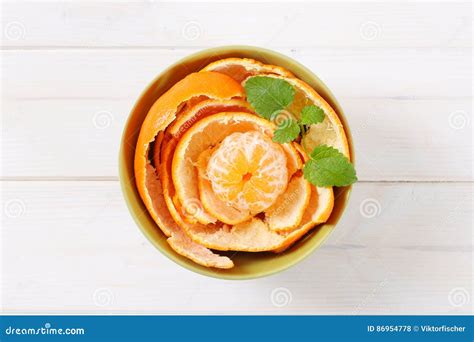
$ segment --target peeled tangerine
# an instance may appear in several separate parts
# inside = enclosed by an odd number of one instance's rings
[[[207,176],[211,184],[213,191],[220,200],[241,211],[248,212],[253,215],[263,211],[269,207],[276,201],[277,197],[285,191],[288,179],[285,154],[282,148],[268,137],[257,131],[242,132],[232,133],[224,139],[212,154],[207,165]]]
[[[307,182],[301,171],[307,156],[304,148],[296,142],[280,144],[271,141],[276,127],[272,122],[257,116],[246,100],[242,85],[248,77],[259,75],[285,79],[297,89],[292,110],[298,113],[303,105],[316,104],[327,114],[324,123],[310,126],[310,134],[303,139],[302,145],[326,143],[338,148],[349,157],[347,141],[340,120],[330,106],[309,86],[281,67],[263,64],[252,59],[228,58],[212,63],[199,72],[190,74],[159,97],[150,110],[141,128],[135,155],[135,172],[137,188],[149,213],[166,236],[171,247],[179,254],[203,266],[226,269],[235,266],[230,258],[216,254],[213,250],[258,252],[263,251],[283,252],[316,225],[325,222],[330,216],[334,201],[332,188],[318,188]]]

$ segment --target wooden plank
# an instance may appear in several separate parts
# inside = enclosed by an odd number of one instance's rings
[[[350,123],[355,144],[357,169],[360,180],[461,181],[472,181],[472,116],[470,99],[436,99],[426,100],[369,98],[365,99],[341,98],[341,102]],[[78,101],[73,99],[33,99],[6,101],[3,107],[3,157],[2,161],[3,177],[117,177],[118,150],[123,127],[129,111],[133,105],[131,100],[113,100],[91,99]]]
[[[223,281],[200,276],[179,267],[156,251],[136,227],[125,207],[117,182],[32,182],[1,182],[3,198],[3,212],[1,229],[3,266],[1,281],[3,313],[108,313],[216,313],[277,314],[288,313],[311,314],[465,314],[471,311],[470,303],[453,302],[453,292],[460,294],[471,293],[472,267],[472,188],[463,184],[360,183],[356,185],[348,209],[334,232],[320,249],[298,265],[276,276],[244,282]],[[292,299],[280,308],[272,304],[285,304],[285,296]],[[280,303],[275,294],[280,293]]]
[[[471,8],[469,2],[405,2],[401,6],[399,1],[379,3],[375,2],[279,2],[275,3],[255,2],[192,2],[129,1],[115,2],[104,1],[70,2],[22,2],[16,1],[3,3],[2,16],[4,24],[4,46],[13,47],[25,46],[86,47],[118,46],[122,47],[213,46],[233,43],[277,47],[433,47],[472,47],[470,19]],[[253,13],[258,13],[258,23],[255,19]],[[255,35],[255,23],[260,28]]]
[[[135,99],[149,82],[165,68],[193,51],[180,49],[139,49],[133,50],[113,49],[85,50],[69,49],[67,50],[24,50],[2,51],[3,84],[6,85],[3,90],[4,98],[62,98],[77,99],[82,98]],[[315,72],[330,88],[339,97],[393,97],[412,98],[471,97],[471,48],[452,48],[445,49],[277,49],[283,53],[294,58]]]

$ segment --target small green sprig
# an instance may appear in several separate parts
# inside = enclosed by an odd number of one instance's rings
[[[301,128],[299,124],[296,120],[292,119],[286,119],[278,125],[276,131],[275,129],[274,135],[272,139],[275,142],[282,144],[287,143],[293,141],[299,137],[301,130]]]
[[[335,186],[346,186],[355,183],[357,179],[356,173],[354,168],[350,161],[337,149],[326,145],[319,145],[310,153],[310,160],[307,161],[303,167],[303,175],[308,181],[314,185],[322,187]]]

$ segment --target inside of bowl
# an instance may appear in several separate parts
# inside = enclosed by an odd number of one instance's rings
[[[150,216],[142,202],[135,185],[133,168],[135,148],[141,126],[150,108],[159,97],[174,84],[190,73],[198,71],[211,62],[224,58],[231,57],[252,58],[265,63],[282,66],[313,87],[337,112],[345,128],[352,156],[354,156],[351,135],[341,107],[326,86],[310,71],[298,63],[287,57],[272,51],[250,47],[240,47],[236,46],[205,50],[185,58],[170,67],[154,79],[138,100],[129,117],[123,134],[119,160],[121,185],[128,206],[136,222],[150,241],[168,257],[184,267],[199,273],[219,278],[238,279],[256,278],[278,272],[295,264],[304,258],[320,245],[334,228],[342,213],[348,200],[351,187],[335,188],[335,205],[332,213],[328,221],[312,230],[285,252],[279,254],[270,252],[264,253],[229,252],[219,253],[228,255],[235,262],[235,267],[228,270],[222,270],[203,267],[174,252],[168,244],[164,235]]]

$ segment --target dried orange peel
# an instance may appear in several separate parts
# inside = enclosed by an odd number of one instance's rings
[[[282,252],[317,225],[326,222],[333,209],[334,197],[332,188],[323,188],[312,185],[303,177],[302,168],[307,158],[306,149],[322,142],[335,147],[350,158],[348,146],[343,127],[336,113],[316,91],[283,68],[244,58],[227,58],[211,63],[199,72],[190,74],[159,97],[150,109],[141,128],[136,149],[134,166],[137,188],[150,215],[166,236],[171,247],[179,254],[203,266],[225,269],[233,267],[234,263],[229,257],[220,255],[214,251]],[[310,103],[316,104],[324,110],[326,118],[322,124],[312,125],[304,139],[282,144],[272,141],[277,126],[271,121],[257,115],[247,101],[243,86],[248,78],[257,75],[281,78],[293,85],[297,93],[293,106],[301,106]]]

